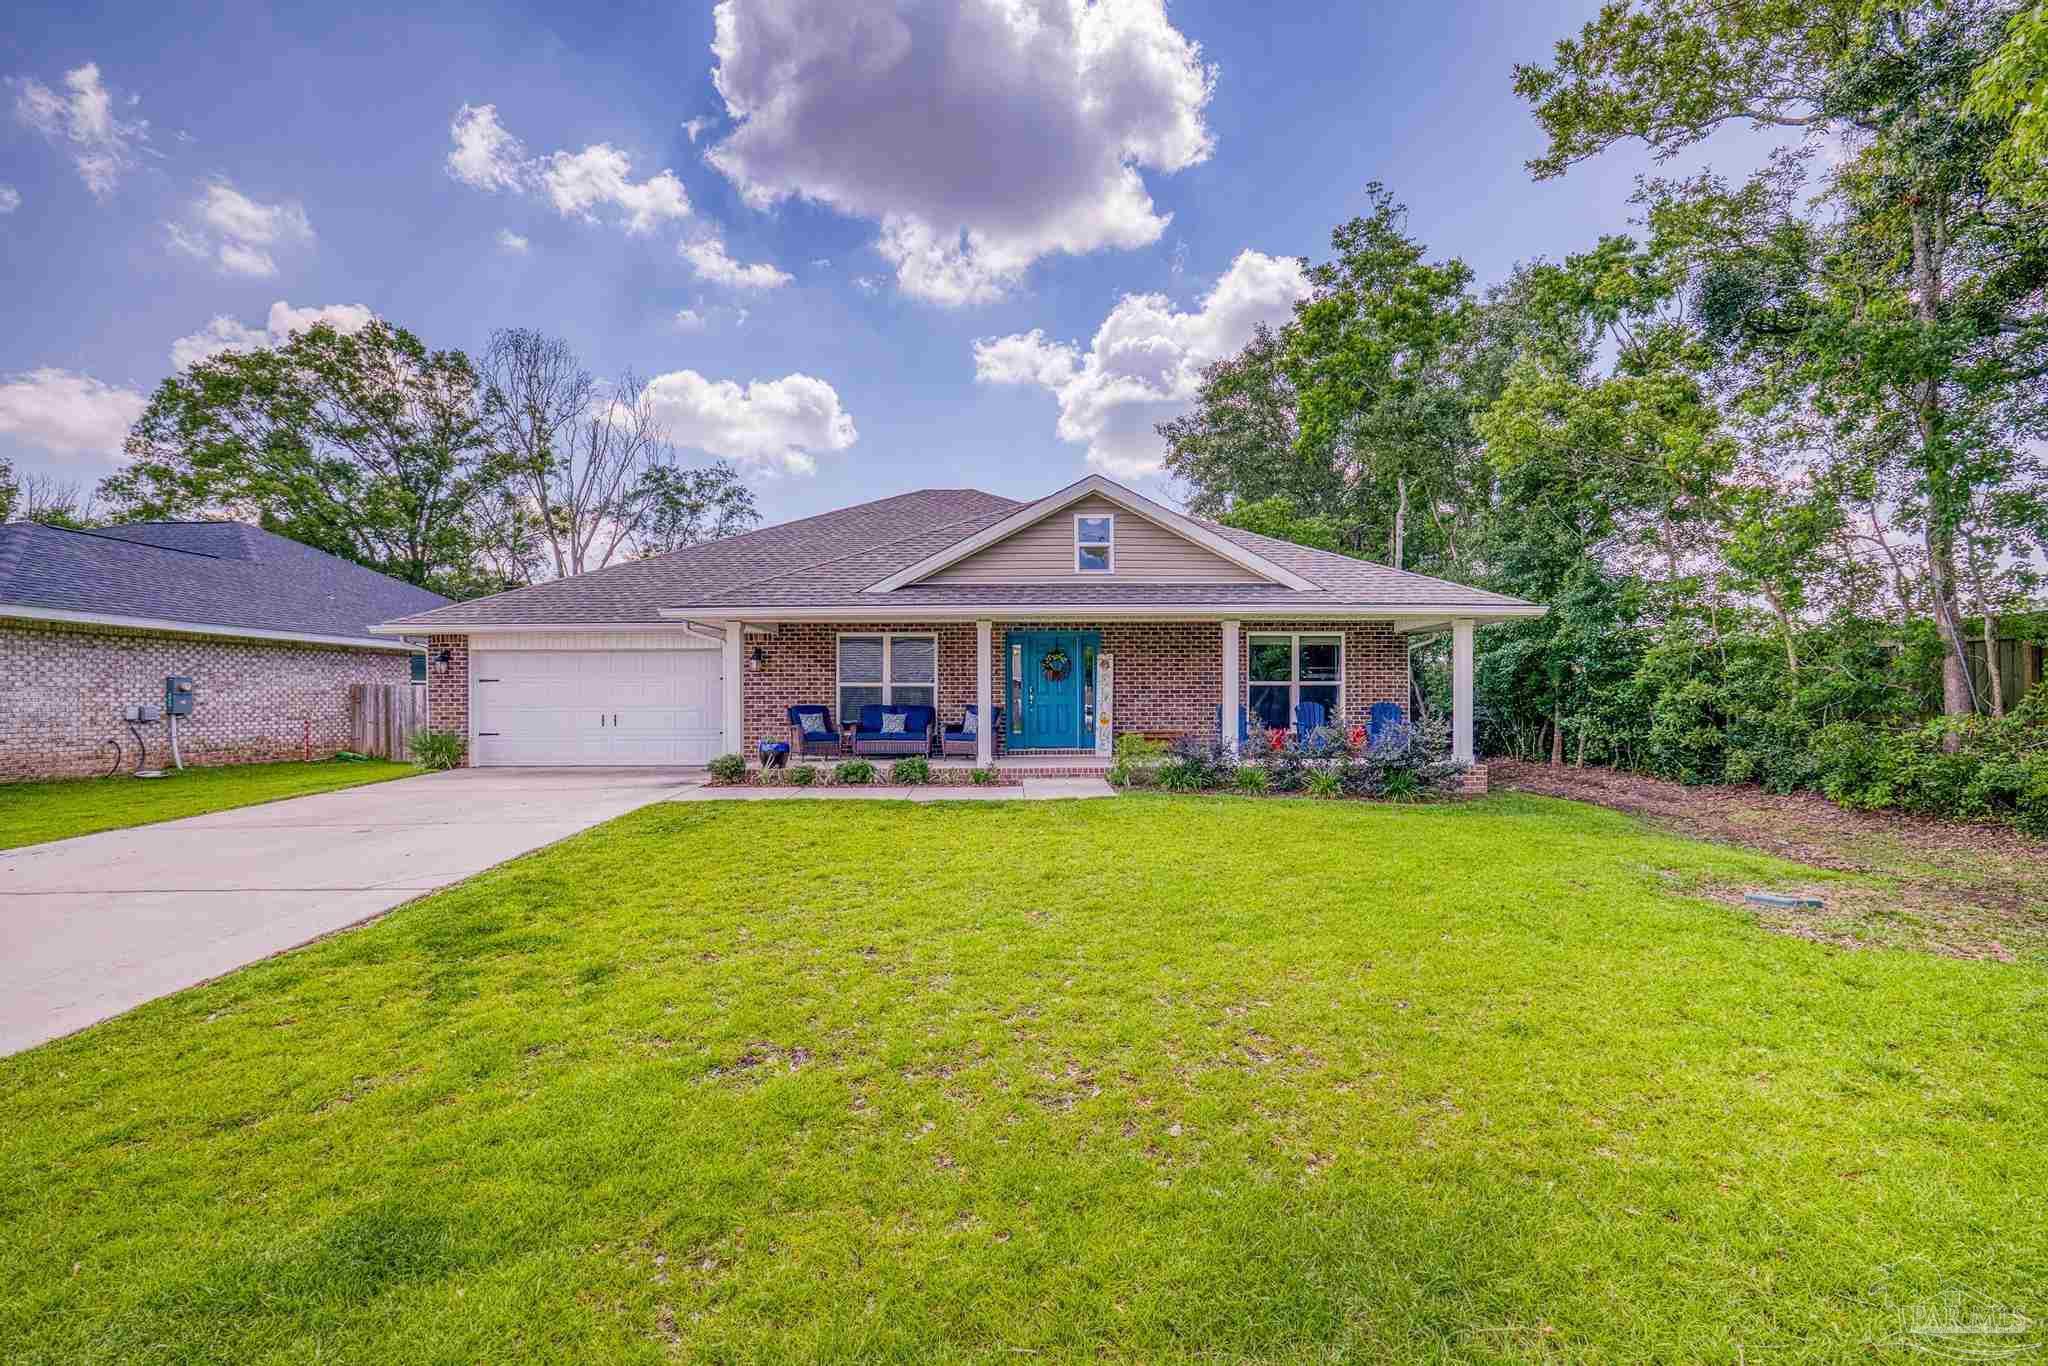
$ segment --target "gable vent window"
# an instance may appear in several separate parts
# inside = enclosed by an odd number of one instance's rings
[[[1076,573],[1113,573],[1114,514],[1108,515],[1080,515],[1075,518],[1076,566]]]

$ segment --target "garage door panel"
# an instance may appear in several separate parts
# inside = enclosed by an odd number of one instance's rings
[[[628,651],[488,651],[475,657],[476,761],[481,766],[516,765],[617,766],[702,764],[724,750],[721,658],[714,650],[632,650]]]

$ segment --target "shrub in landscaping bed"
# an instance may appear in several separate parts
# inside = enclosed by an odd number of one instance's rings
[[[450,770],[460,765],[466,751],[466,739],[454,732],[427,730],[414,735],[410,742],[410,749],[415,762],[428,770],[437,771]]]
[[[819,770],[817,766],[809,764],[799,764],[789,770],[788,779],[791,785],[805,787],[816,784],[819,776]]]
[[[875,766],[871,761],[861,758],[840,761],[832,770],[832,782],[836,785],[865,785],[873,783],[876,774]]]
[[[931,781],[931,770],[928,759],[923,756],[908,756],[897,760],[890,767],[890,782],[895,785],[921,785]]]
[[[735,752],[716,756],[707,766],[710,777],[714,782],[728,784],[744,782],[747,776],[747,765],[743,757]]]
[[[1120,788],[1141,788],[1155,785],[1159,768],[1166,754],[1166,746],[1160,742],[1135,733],[1116,736],[1113,762],[1106,776],[1112,786]]]
[[[1127,757],[1124,736],[1118,740],[1118,758],[1109,775],[1113,786],[1138,787],[1153,783],[1168,791],[1189,792],[1230,789],[1247,795],[1304,793],[1319,798],[1351,797],[1408,800],[1455,792],[1465,767],[1451,760],[1448,724],[1439,722],[1421,727],[1402,724],[1385,729],[1377,743],[1369,743],[1365,727],[1321,728],[1304,737],[1284,731],[1252,730],[1235,754],[1206,737],[1187,737],[1175,742],[1163,759],[1141,762],[1135,747]]]

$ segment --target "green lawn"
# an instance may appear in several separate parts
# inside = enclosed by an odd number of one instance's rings
[[[1050,804],[714,803],[653,806],[308,949],[0,1063],[0,1358],[11,1362],[1079,1358],[1900,1360],[1912,1305],[1957,1289],[2048,1319],[2048,976],[2039,967],[1832,948],[1777,934],[1688,890],[1822,874],[1652,833],[1615,813],[1527,796],[1428,808],[1142,796]]]
[[[0,784],[0,849],[162,821],[419,774],[420,770],[412,764],[380,761],[346,762],[325,761],[252,764],[173,770],[160,779],[140,780],[125,775],[109,778]]]

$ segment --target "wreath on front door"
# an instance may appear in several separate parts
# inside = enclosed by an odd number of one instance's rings
[[[1054,647],[1041,658],[1041,671],[1048,682],[1057,683],[1063,681],[1071,672],[1071,658],[1063,648]]]

